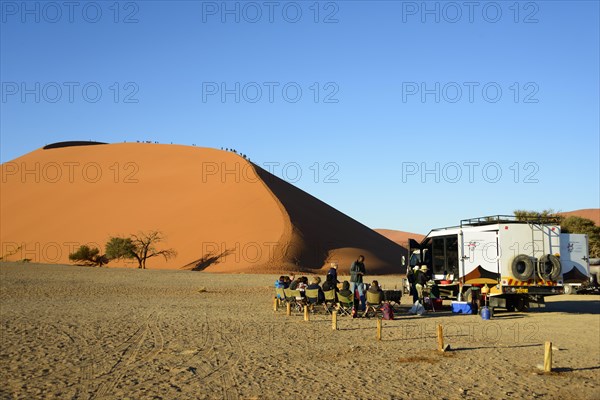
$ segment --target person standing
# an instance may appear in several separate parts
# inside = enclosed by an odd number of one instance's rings
[[[327,276],[333,276],[333,280],[334,280],[336,284],[340,282],[337,279],[337,270],[338,266],[337,263],[333,262],[331,263],[330,264],[331,268],[329,270],[328,269]]]
[[[417,272],[419,268],[416,264],[413,269],[408,268],[410,269],[407,271],[407,278],[409,285],[409,295],[412,296],[412,301],[413,305],[418,299],[418,296],[417,291],[415,286],[416,284],[416,280]]]
[[[365,298],[363,278],[366,272],[364,262],[365,258],[363,255],[359,255],[358,259],[354,261],[350,269],[350,289],[355,297],[355,291],[357,291],[360,299],[360,310],[363,311],[365,310]]]
[[[423,290],[426,285],[428,279],[426,274],[428,269],[426,265],[422,265],[419,271],[417,271],[416,282],[416,290],[418,294],[418,298],[421,304],[423,304]]]

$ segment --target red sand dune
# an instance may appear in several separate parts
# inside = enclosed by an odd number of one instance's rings
[[[400,245],[404,247],[408,247],[408,239],[413,239],[419,242],[426,237],[425,235],[414,233],[395,230],[387,229],[375,229],[375,231],[386,237],[391,240]]]
[[[600,226],[600,209],[596,208],[597,209],[583,209],[566,212],[559,212],[558,214],[562,215],[566,217],[571,216],[576,216],[594,221],[595,225]]]
[[[9,260],[30,259],[35,262],[67,263],[69,253],[82,244],[95,244],[102,249],[109,237],[158,230],[164,233],[167,241],[158,247],[173,248],[179,253],[175,259],[152,258],[148,262],[148,268],[191,268],[195,266],[213,272],[286,272],[292,269],[310,271],[328,267],[329,262],[338,261],[342,273],[347,272],[350,264],[359,254],[365,254],[368,273],[401,273],[399,264],[405,249],[301,190],[231,152],[188,146],[134,143],[81,145],[74,146],[39,149],[2,165],[0,255]],[[131,263],[111,262],[111,266],[137,266]]]

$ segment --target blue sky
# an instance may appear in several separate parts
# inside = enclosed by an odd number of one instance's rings
[[[509,213],[518,208],[567,210],[600,207],[599,1],[589,1],[457,2],[348,1],[294,2],[111,1],[79,2],[71,7],[64,2],[2,1],[0,76],[2,84],[0,157],[3,163],[51,142],[80,139],[113,142],[145,140],[239,150],[263,167],[274,166],[274,173],[372,228],[389,228],[425,233],[431,228],[456,224],[461,218]]]

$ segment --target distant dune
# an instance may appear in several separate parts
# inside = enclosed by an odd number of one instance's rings
[[[595,225],[600,226],[600,209],[596,208],[594,209],[583,209],[565,212],[559,212],[558,214],[565,216],[565,217],[570,216],[577,216],[582,218],[586,218],[594,221]]]
[[[400,245],[407,248],[408,239],[412,238],[419,242],[425,237],[425,235],[414,233],[395,230],[387,229],[375,229],[375,231],[391,240]]]
[[[280,179],[232,152],[189,146],[135,143],[82,145],[73,143],[39,149],[2,165],[0,255],[9,260],[29,259],[36,262],[68,263],[68,254],[81,244],[95,244],[102,248],[110,236],[135,234],[142,231],[161,230],[168,241],[158,246],[174,248],[179,255],[170,261],[155,257],[148,261],[149,268],[197,268],[215,272],[286,272],[292,270],[316,271],[328,267],[330,262],[338,262],[342,273],[347,272],[350,264],[360,254],[365,254],[369,274],[402,273],[399,263],[405,251],[402,247],[303,191]],[[136,266],[131,263],[111,262],[112,266]]]

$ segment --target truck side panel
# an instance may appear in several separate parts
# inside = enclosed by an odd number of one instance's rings
[[[586,234],[575,234],[563,233],[560,235],[561,241],[560,258],[564,283],[581,283],[586,282],[589,278],[588,238]]]

